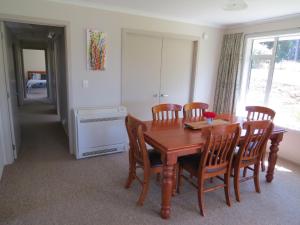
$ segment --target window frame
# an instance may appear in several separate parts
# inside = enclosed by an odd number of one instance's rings
[[[273,75],[274,75],[276,59],[276,53],[278,45],[279,39],[286,36],[300,36],[300,28],[296,29],[292,29],[280,31],[262,32],[249,34],[245,34],[244,38],[244,42],[243,46],[242,55],[240,75],[240,93],[239,98],[237,101],[237,115],[245,115],[246,97],[249,91],[250,84],[251,78],[251,67],[253,58],[258,59],[265,59],[270,60],[270,65],[268,69],[268,75],[266,89],[264,95],[264,101],[263,105],[268,106],[270,94],[272,89]],[[274,44],[271,55],[256,55],[252,54],[253,48],[253,44],[254,40],[263,39],[266,38],[274,38]]]

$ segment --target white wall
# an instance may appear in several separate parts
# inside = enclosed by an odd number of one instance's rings
[[[24,75],[26,82],[28,78],[28,71],[44,71],[46,70],[45,59],[45,51],[43,50],[24,49],[23,49],[24,71],[25,74]]]
[[[225,33],[235,33],[242,32],[246,34],[252,34],[262,32],[285,31],[283,30],[299,29],[300,25],[300,16],[293,17],[274,21],[257,24],[259,23],[245,25],[225,30]],[[299,149],[300,143],[300,131],[297,131],[288,129],[287,133],[285,134],[282,142],[279,147],[279,156],[295,163],[300,164],[300,153]]]
[[[24,19],[42,23],[60,24],[64,23],[68,25],[66,32],[67,37],[68,77],[69,88],[68,92],[70,109],[80,106],[95,106],[118,105],[121,101],[121,34],[122,28],[126,28],[197,36],[201,38],[202,33],[206,32],[208,36],[208,40],[201,40],[200,43],[198,69],[195,99],[203,101],[212,105],[214,94],[215,78],[218,65],[221,41],[223,34],[223,30],[215,28],[194,25],[143,17],[110,12],[97,9],[87,8],[62,4],[54,2],[50,2],[34,0],[23,1],[13,0],[1,0],[0,14],[0,18],[7,18]],[[107,59],[106,71],[98,72],[87,71],[86,64],[86,28],[94,28],[107,33],[108,40]],[[82,80],[89,80],[89,87],[84,89],[82,87]],[[72,131],[72,126],[69,126],[69,131]],[[70,141],[72,144],[72,136]]]

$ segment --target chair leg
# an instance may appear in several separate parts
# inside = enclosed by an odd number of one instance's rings
[[[240,186],[239,179],[240,173],[239,168],[235,168],[234,171],[234,187],[236,199],[236,201],[240,202]],[[245,168],[244,169],[245,171]]]
[[[201,215],[204,216],[204,180],[201,178],[199,178],[198,183],[198,201],[200,212]]]
[[[142,186],[142,191],[138,200],[137,205],[138,205],[142,206],[143,204],[149,189],[150,179],[150,174],[148,172],[144,172],[144,178]]]
[[[224,182],[225,186],[224,189],[226,200],[227,205],[230,206],[231,206],[230,193],[230,174],[228,171],[228,173],[224,175]]]
[[[264,147],[263,145],[263,150],[261,158],[261,168],[263,172],[266,170],[265,165],[264,163],[267,149],[267,143],[265,143]]]
[[[262,155],[261,160],[261,170],[264,172],[266,170],[264,160],[265,162],[266,149],[265,149]]]
[[[259,171],[260,167],[259,168],[259,163],[255,165],[254,170],[254,179],[255,189],[257,193],[260,193],[261,192],[260,189],[259,175]]]
[[[126,189],[130,188],[131,185],[136,176],[136,164],[134,160],[130,160],[129,172],[127,180],[125,186]]]
[[[244,167],[243,173],[243,177],[246,177],[247,173],[247,167]]]

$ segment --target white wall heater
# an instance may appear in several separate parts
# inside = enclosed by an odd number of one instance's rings
[[[117,107],[95,108],[79,108],[74,110],[75,126],[75,135],[76,158],[79,159],[92,156],[109,154],[123,151],[127,149],[128,143],[128,139],[126,130],[125,125],[125,118],[127,114],[126,108],[122,106]]]

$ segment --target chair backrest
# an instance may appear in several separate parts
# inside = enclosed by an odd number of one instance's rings
[[[263,153],[265,145],[268,140],[270,136],[274,126],[271,120],[261,120],[257,121],[250,121],[244,122],[243,127],[246,131],[246,134],[243,141],[241,143],[239,151],[237,157],[238,162],[243,164],[246,165],[252,165],[256,163],[259,163],[261,158],[261,154]]]
[[[130,115],[128,115],[125,119],[125,123],[129,139],[129,143],[130,149],[129,151],[132,151],[134,157],[136,161],[142,165],[146,166],[150,166],[150,164],[147,150],[143,134],[146,130],[146,127],[144,123],[136,118]]]
[[[182,107],[181,105],[173,104],[161,104],[152,107],[152,114],[153,120],[163,120],[174,119],[178,119],[179,117],[179,112],[181,111]]]
[[[248,120],[273,120],[275,116],[275,111],[269,108],[261,106],[246,106],[246,111],[248,112],[247,117]]]
[[[214,176],[215,175],[224,173],[229,172],[229,167],[231,164],[233,153],[238,143],[241,131],[240,124],[230,124],[228,125],[219,125],[203,131],[203,135],[207,136],[207,140],[203,150],[202,156],[200,162],[199,173],[203,179],[204,175],[209,173]]]
[[[183,110],[183,115],[185,119],[191,118],[194,117],[201,117],[205,111],[209,107],[208,104],[199,102],[192,102],[194,103],[189,103],[184,105]]]

